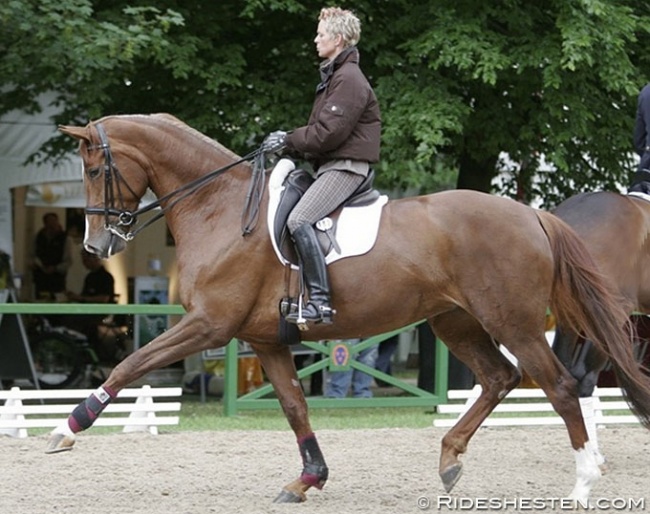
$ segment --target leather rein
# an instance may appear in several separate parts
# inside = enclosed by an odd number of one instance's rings
[[[250,234],[257,222],[264,184],[265,157],[263,152],[258,149],[232,163],[208,173],[157,199],[153,202],[134,211],[125,209],[122,190],[123,185],[134,197],[138,197],[122,175],[113,158],[109,142],[101,122],[95,125],[100,141],[100,145],[87,145],[88,151],[102,150],[104,154],[104,207],[85,207],[85,215],[104,215],[104,229],[127,242],[131,241],[137,233],[164,216],[166,212],[179,202],[195,192],[209,181],[244,162],[254,160],[253,172],[251,184],[242,216],[242,227],[243,235]],[[136,227],[138,216],[159,207],[161,211],[140,226]],[[165,206],[161,205],[170,199],[174,199]],[[114,191],[113,183],[117,192],[117,199]]]

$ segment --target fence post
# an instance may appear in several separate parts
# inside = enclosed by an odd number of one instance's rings
[[[4,428],[0,430],[0,434],[4,434],[12,437],[21,438],[28,438],[28,433],[26,428]],[[11,387],[10,392],[16,394],[16,398],[9,397],[5,403],[5,407],[22,407],[23,405],[22,401],[19,396],[20,388],[18,387]],[[3,412],[0,416],[0,419],[7,420],[17,420],[24,421],[25,419],[24,414],[6,413]]]
[[[151,405],[154,403],[151,394],[151,385],[143,385],[140,390],[135,402],[136,405]],[[153,435],[158,435],[158,427],[155,425],[130,425],[126,424],[123,429],[123,433],[140,432],[147,431]],[[156,417],[154,410],[149,411],[143,410],[145,411],[132,411],[129,415],[129,419],[140,418],[147,418],[152,419]]]
[[[225,366],[225,375],[223,401],[224,405],[224,416],[235,416],[237,412],[238,386],[238,345],[237,340],[231,340],[226,347]]]

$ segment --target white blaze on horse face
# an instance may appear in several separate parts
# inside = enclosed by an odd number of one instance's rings
[[[593,447],[590,441],[586,441],[584,449],[574,450],[576,465],[576,473],[577,477],[575,486],[569,498],[579,503],[579,506],[586,507],[588,504],[588,500],[591,489],[600,478],[601,474],[600,469],[596,461]]]

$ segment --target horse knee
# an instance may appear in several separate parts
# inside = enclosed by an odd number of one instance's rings
[[[282,408],[291,426],[294,426],[294,422],[301,422],[308,418],[308,411],[307,406],[305,402],[298,399],[290,398],[285,398],[281,403]]]
[[[578,381],[578,396],[581,398],[588,397],[592,396],[598,380],[599,372],[592,371],[586,374],[582,379]]]

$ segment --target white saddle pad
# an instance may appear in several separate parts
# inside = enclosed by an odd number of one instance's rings
[[[339,254],[334,248],[326,256],[326,263],[329,264],[343,258],[365,254],[374,246],[377,237],[382,208],[388,201],[387,195],[381,195],[376,201],[369,205],[358,207],[345,207],[342,211],[338,221],[336,239],[341,251]],[[274,168],[269,179],[269,206],[267,214],[267,225],[274,250],[281,263],[285,265],[289,263],[281,253],[273,234],[274,221],[281,194],[284,189],[283,183],[286,176],[295,169],[295,164],[289,159],[281,159]],[[292,265],[293,269],[297,269],[296,265]]]

